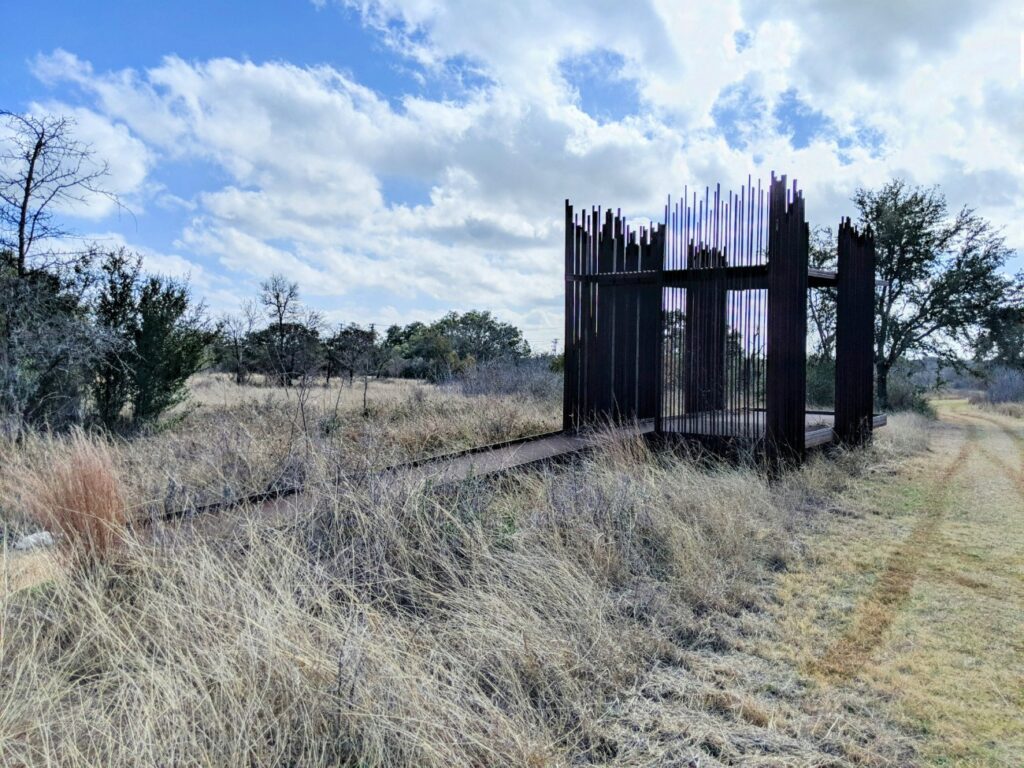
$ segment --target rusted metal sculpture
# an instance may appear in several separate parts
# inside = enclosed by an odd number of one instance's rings
[[[808,269],[809,234],[802,191],[773,176],[767,192],[749,183],[736,194],[707,189],[702,199],[687,193],[677,202],[668,201],[663,224],[631,229],[620,213],[595,209],[577,215],[566,200],[565,276],[565,378],[563,428],[569,432],[598,423],[653,420],[655,435],[698,439],[710,444],[753,443],[775,464],[801,460],[809,447],[834,440],[857,445],[869,440],[872,427],[885,421],[873,414],[872,365],[874,244],[870,232],[858,233],[847,218],[840,227],[838,272]],[[808,289],[837,286],[837,357],[835,414],[806,411],[806,352]]]

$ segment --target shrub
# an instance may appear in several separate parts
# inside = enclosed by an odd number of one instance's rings
[[[1003,403],[1024,402],[1024,372],[1016,369],[1005,367],[996,367],[988,378],[988,383],[986,395],[986,400],[991,403]]]
[[[807,362],[807,403],[814,406],[829,407],[834,404],[835,396],[835,360],[810,357]]]
[[[914,381],[912,371],[905,367],[897,367],[890,375],[888,382],[888,407],[891,412],[910,411],[931,417],[936,417],[934,409],[925,396],[923,388]]]
[[[528,358],[519,361],[503,359],[479,363],[451,379],[448,386],[465,395],[509,395],[524,394],[541,400],[558,399],[562,394],[563,379],[561,375],[551,370],[550,360],[544,358]]]
[[[204,364],[207,347],[215,337],[205,322],[203,306],[192,301],[187,283],[164,277],[141,277],[139,258],[122,249],[107,254],[100,267],[104,277],[94,308],[97,324],[111,340],[110,346],[94,367],[91,386],[98,416],[106,427],[120,423],[125,405],[131,403],[135,423],[151,422],[187,397],[186,382]]]

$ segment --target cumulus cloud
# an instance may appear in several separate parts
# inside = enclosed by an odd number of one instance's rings
[[[852,191],[902,173],[918,183],[943,183],[953,203],[972,202],[995,221],[1009,225],[1022,219],[1024,144],[1020,141],[1022,92],[1016,61],[1020,12],[1010,4],[824,3],[766,4],[749,0],[721,3],[481,3],[468,0],[379,0],[357,4],[363,20],[428,81],[457,74],[462,87],[447,97],[376,93],[337,68],[218,59],[190,62],[171,56],[150,69],[102,72],[63,50],[37,59],[33,71],[47,83],[73,85],[84,97],[79,120],[122,159],[116,174],[131,191],[187,216],[177,246],[188,257],[214,258],[223,274],[248,287],[271,271],[284,271],[341,320],[402,321],[436,315],[440,308],[490,307],[525,325],[534,341],[560,335],[561,201],[619,206],[635,215],[658,217],[666,194],[689,184],[733,182],[779,169],[802,180],[814,220],[828,224],[849,211]],[[146,185],[149,170],[182,162],[204,162],[218,169],[222,180],[192,195]],[[596,112],[585,89],[606,86],[611,98],[627,98],[630,106]],[[416,192],[406,199],[392,192],[395,182]],[[1023,247],[1020,227],[1007,231]]]

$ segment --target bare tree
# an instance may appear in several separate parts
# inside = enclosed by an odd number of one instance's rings
[[[0,137],[0,248],[9,249],[14,255],[18,277],[26,276],[30,259],[43,241],[64,237],[69,234],[55,217],[58,208],[84,202],[97,194],[119,204],[118,199],[101,185],[108,172],[108,164],[96,160],[90,146],[73,138],[74,120],[60,116],[21,115],[0,110],[0,123],[3,133]]]
[[[830,361],[834,359],[836,336],[836,299],[835,288],[819,288],[809,292],[808,312],[813,330],[817,358],[822,361]],[[831,227],[815,228],[810,245],[809,259],[811,268],[828,269],[835,269],[837,261],[836,250],[836,235]]]
[[[288,336],[289,327],[296,325],[302,311],[299,299],[299,288],[297,282],[289,281],[281,273],[276,273],[261,283],[259,302],[265,309],[271,322],[271,331],[273,338],[271,357],[275,368],[282,367],[287,356]],[[288,378],[283,372],[281,376],[282,383],[287,383]]]
[[[224,356],[228,358],[234,374],[236,384],[240,385],[244,383],[248,375],[250,362],[249,357],[251,335],[257,326],[259,313],[255,302],[248,300],[242,304],[241,313],[236,315],[225,315],[221,321],[221,331],[223,343]]]

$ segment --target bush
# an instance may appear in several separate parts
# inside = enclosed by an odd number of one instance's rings
[[[447,385],[464,395],[512,395],[521,394],[544,400],[561,398],[564,377],[551,370],[550,360],[546,358],[536,357],[516,361],[505,359],[480,363],[453,377]]]
[[[988,378],[988,384],[985,397],[989,403],[1007,403],[1024,402],[1024,372],[1016,369],[1005,367],[996,367]]]
[[[807,404],[813,406],[830,407],[834,404],[835,396],[835,360],[812,357],[807,360],[807,393],[806,400]]]
[[[891,412],[910,411],[931,417],[935,417],[935,410],[924,395],[924,389],[913,380],[913,371],[906,367],[901,366],[892,370],[888,382],[888,408]]]
[[[204,318],[204,307],[192,301],[187,284],[165,277],[142,277],[141,258],[122,249],[107,254],[99,268],[104,276],[94,307],[97,324],[114,342],[97,362],[92,373],[92,389],[98,417],[105,426],[112,427],[120,423],[126,404],[131,404],[133,422],[151,422],[185,398],[187,379],[201,368],[206,356],[206,348],[215,338]]]

